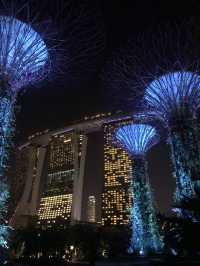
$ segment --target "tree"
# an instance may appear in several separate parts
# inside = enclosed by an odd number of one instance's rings
[[[127,253],[130,243],[131,233],[130,227],[127,225],[119,225],[115,226],[106,226],[101,228],[100,241],[100,249],[101,253],[104,257],[113,258],[117,258],[125,256],[129,253]]]

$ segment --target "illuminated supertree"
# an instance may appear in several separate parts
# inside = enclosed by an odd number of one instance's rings
[[[200,163],[199,134],[197,128],[197,121],[196,117],[199,106],[199,90],[200,86],[199,65],[199,39],[197,36],[196,22],[192,20],[176,23],[165,24],[157,28],[156,26],[129,44],[124,50],[120,51],[118,56],[114,58],[104,78],[109,87],[115,92],[117,88],[126,98],[127,103],[122,106],[130,105],[133,111],[136,106],[140,106],[145,110],[153,112],[158,119],[163,123],[168,133],[169,137],[167,138],[171,148],[171,153],[174,170],[173,174],[176,179],[176,188],[175,199],[178,203],[185,197],[190,197],[194,196],[194,186],[199,183],[195,181],[200,179]]]
[[[8,229],[5,223],[6,203],[9,196],[6,174],[8,155],[11,139],[13,129],[14,111],[14,106],[17,95],[21,88],[37,81],[44,77],[44,75],[48,72],[49,56],[47,46],[39,34],[29,25],[11,16],[0,16],[0,92],[0,180],[1,184],[0,199],[1,203],[0,216],[0,220],[1,224],[0,229],[0,245],[6,247],[7,243],[7,239]]]
[[[169,142],[171,147],[176,179],[176,201],[180,202],[183,197],[194,197],[194,184],[193,180],[199,178],[200,161],[198,149],[198,141],[196,131],[196,111],[200,105],[200,76],[196,73],[182,70],[180,71],[174,72],[163,75],[156,78],[148,85],[145,91],[144,98],[151,110],[165,123],[169,133]]]
[[[122,146],[127,151],[130,156],[132,160],[133,174],[133,207],[130,214],[132,231],[132,235],[130,249],[137,253],[141,255],[145,255],[151,252],[157,253],[161,251],[163,245],[156,219],[156,215],[152,199],[152,193],[150,185],[149,180],[147,169],[147,164],[146,155],[149,149],[156,144],[159,140],[159,136],[153,126],[146,124],[129,124],[121,127],[116,131],[115,135],[118,145]]]
[[[27,3],[17,11],[14,3],[12,10],[5,11],[6,15],[0,15],[0,247],[7,247],[7,243],[9,232],[9,228],[6,221],[7,209],[7,202],[9,197],[9,193],[7,172],[9,152],[14,128],[14,110],[17,97],[20,91],[29,85],[33,85],[47,77],[50,72],[57,67],[58,57],[62,62],[62,67],[71,78],[75,79],[82,72],[87,60],[90,60],[89,68],[92,69],[92,65],[95,61],[94,59],[102,48],[103,42],[103,38],[95,23],[94,15],[92,18],[88,15],[87,8],[82,5],[79,12],[79,7],[74,8],[72,3],[69,0],[66,7],[64,1],[60,1],[63,5],[61,11],[65,14],[63,22],[65,30],[63,32],[64,41],[55,40],[55,37],[46,25],[45,29],[42,35],[38,33],[39,25],[32,25],[35,19],[30,19],[30,12],[29,3]],[[16,18],[20,12],[27,14],[27,23]],[[64,25],[69,22],[66,27]]]

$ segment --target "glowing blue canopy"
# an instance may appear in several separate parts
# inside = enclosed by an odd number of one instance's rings
[[[162,76],[156,79],[150,83],[146,89],[145,93],[144,98],[147,102],[152,110],[156,112],[161,118],[165,119],[169,119],[171,114],[183,114],[190,109],[191,112],[195,111],[196,109],[200,107],[200,76],[191,72],[178,71],[180,72],[173,72]]]
[[[159,136],[156,131],[152,126],[145,124],[130,124],[121,127],[117,130],[115,136],[116,138],[120,143],[128,152],[130,154],[134,156],[142,156],[154,145],[159,141]]]
[[[39,34],[33,30],[31,26],[16,19],[12,17],[0,16],[0,73],[7,79],[11,86],[14,90],[18,89],[27,84],[35,81],[43,76],[45,68],[44,67],[48,60],[48,51],[46,45]]]

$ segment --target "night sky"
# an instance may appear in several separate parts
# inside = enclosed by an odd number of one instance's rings
[[[21,108],[20,112],[17,116],[17,133],[20,143],[29,135],[39,130],[52,129],[62,127],[75,120],[79,120],[86,115],[106,111],[113,109],[112,100],[106,98],[109,93],[103,86],[101,80],[102,69],[107,62],[112,53],[127,43],[130,38],[133,40],[142,32],[148,30],[148,28],[165,21],[177,20],[177,16],[168,16],[164,15],[166,9],[170,10],[170,4],[166,5],[162,0],[159,4],[154,1],[114,0],[99,0],[98,3],[102,17],[102,22],[105,36],[105,46],[104,50],[99,57],[97,57],[95,71],[89,75],[87,74],[87,78],[80,84],[69,82],[65,78],[66,72],[58,83],[58,76],[35,87],[29,88],[25,94],[17,101]],[[149,155],[149,170],[158,206],[161,211],[167,211],[170,207],[174,185],[174,181],[171,174],[171,164],[169,158],[169,148],[165,143],[161,143],[153,148]],[[75,3],[80,1],[74,0]],[[87,0],[87,4],[91,1]],[[43,12],[42,7],[40,11]]]

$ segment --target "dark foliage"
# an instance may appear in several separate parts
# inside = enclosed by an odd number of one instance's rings
[[[87,261],[93,264],[97,259],[106,258],[119,258],[127,255],[127,251],[130,239],[130,231],[128,226],[117,226],[101,227],[97,225],[89,224],[76,224],[72,225],[68,225],[65,229],[51,228],[44,230],[32,227],[14,232],[11,250],[14,257],[22,257],[29,258],[30,256],[35,257],[38,253],[42,254],[41,258],[47,259],[50,255],[57,259],[61,259],[64,257],[68,261],[72,261],[76,260],[81,261]]]
[[[182,214],[175,217],[171,217],[165,218],[163,225],[163,230],[165,238],[164,237],[166,252],[171,253],[174,255],[185,256],[192,256],[192,257],[200,255],[200,240],[198,236],[198,232],[200,232],[200,193],[199,188],[196,188],[196,198],[185,198],[180,204],[174,207]]]

